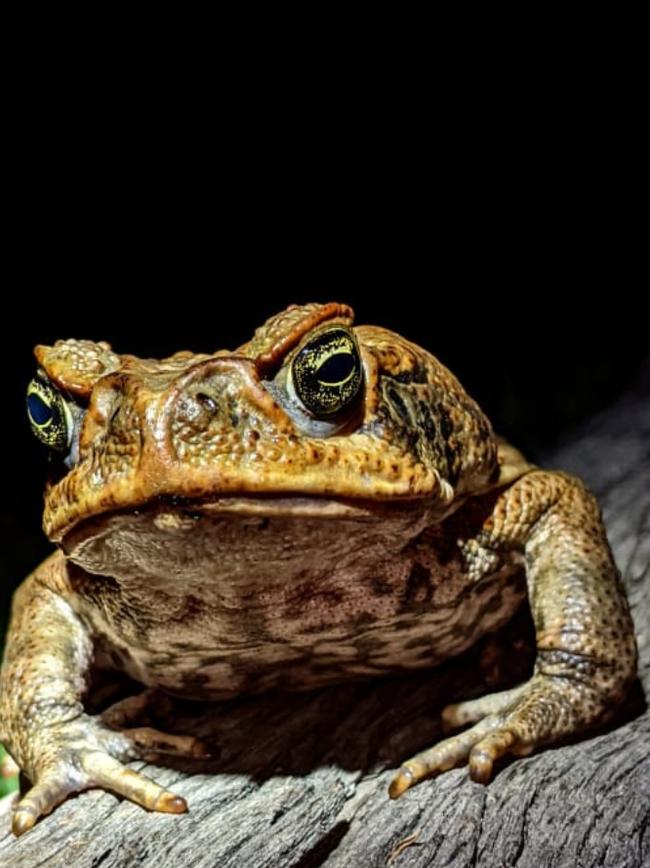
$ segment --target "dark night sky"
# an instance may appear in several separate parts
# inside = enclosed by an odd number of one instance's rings
[[[109,340],[117,351],[156,356],[187,348],[204,351],[238,345],[267,316],[293,302],[340,300],[354,305],[358,320],[389,326],[428,348],[452,369],[489,414],[496,428],[534,455],[549,447],[575,424],[609,402],[624,387],[650,348],[646,320],[634,296],[639,292],[640,230],[619,211],[608,212],[592,201],[558,200],[540,195],[510,197],[507,201],[468,199],[435,211],[435,218],[409,217],[379,201],[367,203],[362,213],[352,208],[331,209],[312,225],[311,214],[297,208],[291,221],[276,216],[270,208],[250,218],[245,202],[236,213],[208,221],[173,213],[162,203],[149,203],[145,214],[134,208],[113,209],[98,222],[96,208],[85,211],[83,197],[72,221],[49,206],[33,213],[24,204],[18,218],[13,308],[4,318],[3,338],[9,349],[3,412],[4,498],[0,509],[2,609],[6,609],[11,589],[49,548],[40,533],[40,499],[45,470],[40,449],[31,436],[24,413],[24,390],[33,370],[31,346],[65,336]],[[154,220],[146,220],[158,204],[161,210]]]

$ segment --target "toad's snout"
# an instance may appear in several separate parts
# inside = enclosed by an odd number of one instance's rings
[[[263,468],[280,464],[281,453],[277,443],[293,433],[292,422],[263,385],[253,360],[225,353],[190,365],[181,357],[147,369],[149,363],[127,358],[119,371],[108,374],[97,383],[79,433],[77,462],[68,475],[47,490],[44,523],[47,534],[58,541],[75,523],[90,514],[137,506],[164,496],[198,498],[264,487],[268,480]]]
[[[237,454],[256,447],[262,433],[288,435],[294,430],[291,421],[261,382],[255,363],[247,358],[231,355],[225,355],[196,364],[181,375],[170,385],[162,399],[155,438],[169,449],[174,458],[186,458],[193,444],[212,444],[214,455],[226,447]]]
[[[128,364],[118,373],[109,375],[97,386],[81,437],[80,455],[91,458],[103,477],[104,464],[112,475],[127,472],[135,461],[150,479],[166,478],[170,468],[177,461],[203,464],[224,455],[239,456],[256,449],[262,435],[286,435],[292,432],[291,421],[260,381],[254,361],[240,356],[226,354],[204,360],[178,371],[170,364],[168,369],[160,368],[149,377],[144,376],[141,369],[131,372]]]

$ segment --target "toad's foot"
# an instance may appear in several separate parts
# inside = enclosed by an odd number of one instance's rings
[[[389,786],[389,796],[396,799],[416,783],[463,764],[468,763],[470,777],[476,782],[487,783],[492,776],[495,761],[506,755],[524,756],[530,753],[538,746],[584,728],[586,721],[580,719],[580,710],[586,711],[588,721],[593,715],[593,701],[588,686],[537,674],[527,683],[516,688],[447,707],[442,712],[444,728],[449,729],[479,721],[467,730],[444,740],[405,762]]]
[[[201,741],[191,737],[168,735],[148,727],[119,731],[108,729],[96,719],[83,715],[75,719],[44,728],[34,740],[30,768],[25,770],[34,785],[18,802],[13,817],[12,828],[15,835],[21,835],[32,827],[38,818],[49,813],[70,794],[96,787],[104,788],[124,797],[149,810],[171,813],[187,812],[187,804],[183,798],[161,787],[144,775],[124,766],[123,762],[138,758],[146,758],[163,753],[195,757],[207,756],[207,752]]]
[[[154,763],[160,754],[203,759],[209,758],[211,754],[206,744],[193,736],[183,736],[164,733],[150,726],[125,727],[139,720],[148,722],[151,714],[159,714],[170,710],[172,701],[170,697],[152,688],[148,688],[140,693],[125,698],[113,704],[100,715],[101,721],[111,728],[125,733],[137,748],[139,757]]]

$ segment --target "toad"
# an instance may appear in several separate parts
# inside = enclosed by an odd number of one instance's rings
[[[28,389],[27,408],[33,433],[60,459],[61,471],[45,491],[44,530],[58,548],[24,581],[15,594],[0,684],[0,739],[32,785],[14,808],[13,831],[20,835],[72,793],[95,787],[108,789],[150,810],[177,813],[187,810],[186,800],[125,765],[131,759],[166,753],[200,757],[207,751],[199,739],[129,725],[155,691],[191,699],[216,700],[275,689],[304,690],[340,681],[435,666],[506,623],[527,595],[536,630],[536,661],[531,679],[517,687],[446,707],[442,718],[449,728],[469,727],[404,762],[388,789],[395,798],[419,781],[465,762],[474,781],[488,782],[495,762],[584,731],[610,717],[636,673],[636,649],[631,618],[596,501],[582,483],[571,475],[536,468],[494,434],[489,421],[451,373],[428,352],[385,328],[353,324],[353,312],[346,304],[293,306],[267,321],[240,349],[199,355],[184,351],[160,361],[115,354],[108,344],[73,339],[35,348],[38,370]],[[143,694],[123,700],[118,713],[86,714],[83,696],[94,668],[119,668],[145,687]]]

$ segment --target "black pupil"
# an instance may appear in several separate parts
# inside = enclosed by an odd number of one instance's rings
[[[27,400],[28,410],[29,414],[36,425],[42,426],[53,418],[54,412],[52,408],[45,403],[41,397],[35,394],[30,394]]]
[[[317,376],[319,381],[324,384],[328,384],[332,385],[343,382],[348,379],[354,368],[354,359],[351,353],[345,352],[338,352],[327,359],[318,370]]]

